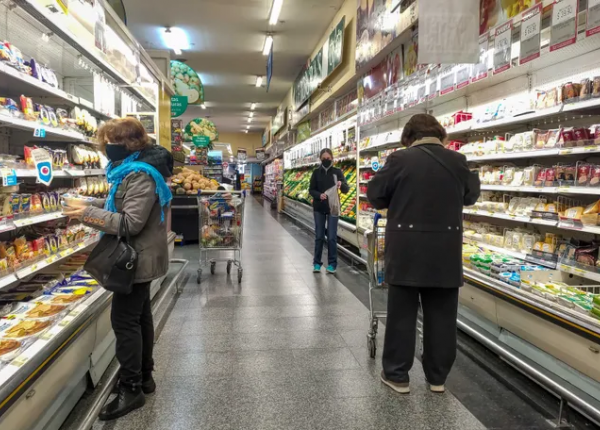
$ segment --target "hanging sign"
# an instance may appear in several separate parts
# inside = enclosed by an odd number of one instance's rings
[[[539,57],[540,57],[541,37],[540,39],[541,22],[543,5],[540,3],[531,8],[523,13],[520,34],[520,54],[519,65],[522,65]]]
[[[238,148],[237,153],[237,157],[239,162],[245,162],[247,159],[247,151],[243,148]]]
[[[442,68],[441,72],[440,87],[440,95],[445,95],[450,93],[454,91],[455,87],[455,75],[454,66],[447,66]]]
[[[0,171],[1,176],[2,180],[2,185],[6,187],[9,186],[13,186],[17,185],[17,177],[15,169],[7,168],[2,168]]]
[[[456,77],[456,90],[466,87],[470,83],[472,66],[468,64],[463,64],[458,66]]]
[[[371,162],[371,169],[376,172],[379,170],[380,166],[377,157],[372,157]]]
[[[472,79],[471,82],[473,83],[483,79],[488,76],[489,64],[488,56],[489,34],[485,33],[484,35],[480,36],[479,41],[479,63],[474,66]]]
[[[194,135],[196,136],[192,136],[192,143],[197,147],[208,147],[210,144],[210,138],[207,136],[202,136]]]
[[[495,38],[494,45],[494,74],[500,73],[510,69],[511,65],[512,51],[512,28],[513,30],[512,20],[511,20],[497,27],[494,31]]]
[[[37,178],[39,182],[45,185],[49,185],[52,181],[53,177],[52,162],[52,158],[47,150],[40,148],[31,151],[31,156],[33,160],[36,167],[36,172]]]
[[[170,60],[171,78],[171,82],[177,95],[188,96],[188,104],[202,104],[204,101],[204,89],[201,81],[196,71],[186,64],[180,61]]]
[[[600,32],[600,0],[588,0],[588,5],[586,17],[586,36],[591,36]]]
[[[551,32],[550,37],[550,52],[560,49],[573,44],[576,42],[577,34],[577,30],[578,0],[561,0],[553,5],[552,14]]]
[[[195,118],[188,123],[184,129],[184,133],[183,135],[184,141],[189,142],[193,141],[193,136],[205,136],[209,138],[211,142],[215,141],[219,136],[217,129],[214,123],[208,119],[200,118]]]
[[[41,127],[36,127],[34,130],[33,136],[39,138],[45,138],[46,136],[46,132],[45,128],[40,126]]]
[[[176,95],[171,97],[171,118],[180,116],[187,110],[188,104],[188,96]]]

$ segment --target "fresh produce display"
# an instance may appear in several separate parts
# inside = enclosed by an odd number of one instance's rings
[[[210,190],[214,191],[218,189],[219,184],[216,180],[207,178],[196,171],[184,167],[180,171],[176,173],[171,182],[171,187],[174,194],[181,195],[197,195],[202,190]]]
[[[185,127],[183,137],[185,142],[193,142],[193,138],[196,137],[205,136],[209,138],[211,142],[218,139],[219,135],[215,124],[211,121],[207,119],[199,118],[195,118],[188,123]]]
[[[175,89],[175,91],[178,95],[187,96],[189,104],[200,104],[204,102],[204,91],[202,83],[196,71],[186,64],[179,61],[172,60],[170,63],[172,84]]]
[[[286,197],[308,204],[312,204],[312,198],[309,193],[310,178],[314,169],[293,169],[285,171],[283,192]],[[350,188],[349,192],[345,194],[340,194],[341,215],[340,218],[354,224],[356,221],[356,204],[357,200],[356,179],[356,168],[354,164],[343,164],[339,166],[342,171]]]

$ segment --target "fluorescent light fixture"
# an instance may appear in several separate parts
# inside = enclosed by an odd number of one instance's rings
[[[245,132],[247,135],[248,131],[249,130],[244,130],[244,134]]]
[[[250,112],[249,117],[252,118],[254,117],[254,112]]]
[[[271,35],[267,35],[264,42],[263,53],[262,51],[263,56],[265,56],[269,55],[273,45],[273,36]]]
[[[207,109],[206,105],[203,103],[200,105],[202,109]]]
[[[252,118],[248,118],[247,122],[250,123],[252,122]]]
[[[256,87],[261,87],[262,85],[263,80],[263,76],[257,76],[256,79]]]
[[[269,22],[270,25],[275,25],[277,24],[279,20],[279,16],[281,12],[283,4],[283,0],[273,0]]]
[[[161,33],[163,41],[166,46],[174,51],[176,55],[181,55],[183,50],[189,49],[190,45],[188,37],[184,30],[176,27],[168,27],[163,29]]]
[[[250,106],[251,110],[254,110],[256,107],[256,103],[251,103],[251,108]]]
[[[248,125],[247,124],[246,129],[249,129],[250,127],[250,125]]]

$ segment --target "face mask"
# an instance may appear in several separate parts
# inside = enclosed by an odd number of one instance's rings
[[[330,159],[325,159],[321,161],[323,162],[322,163],[323,167],[327,169],[327,168],[331,167],[332,163],[332,160]]]
[[[106,154],[109,160],[113,162],[121,161],[126,158],[131,154],[129,150],[124,146],[116,144],[108,144],[106,147]]]

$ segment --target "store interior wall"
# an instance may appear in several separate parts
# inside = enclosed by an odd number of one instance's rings
[[[219,133],[219,139],[214,143],[219,143],[230,144],[233,155],[236,156],[238,148],[245,149],[247,152],[248,157],[254,157],[256,148],[262,148],[262,133],[229,133],[225,132],[223,133]]]
[[[159,130],[159,136],[157,136],[157,142],[171,152],[171,99],[170,97],[163,88],[159,88],[158,118]]]

